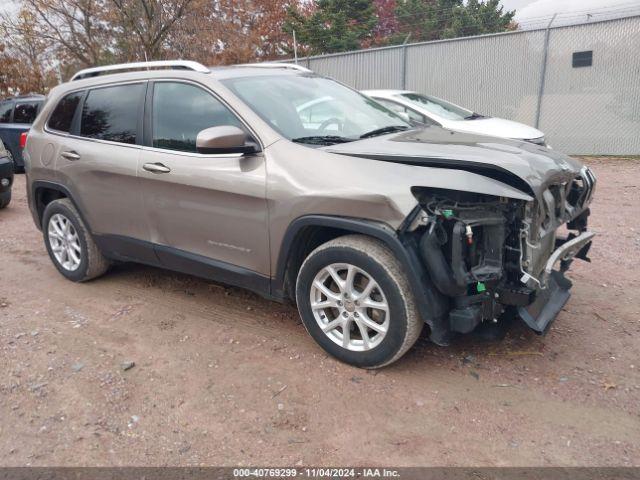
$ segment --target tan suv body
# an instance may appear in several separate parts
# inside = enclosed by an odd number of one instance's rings
[[[345,86],[302,69],[272,66],[247,66],[193,71],[177,63],[181,69],[139,70],[95,76],[65,83],[53,89],[30,131],[25,152],[30,207],[56,268],[71,280],[82,281],[104,273],[111,261],[133,261],[160,266],[240,286],[277,300],[295,299],[308,331],[327,351],[346,362],[372,368],[395,361],[412,345],[426,321],[435,343],[447,344],[453,332],[467,332],[515,313],[538,332],[544,332],[568,298],[569,283],[562,274],[574,257],[586,258],[592,235],[585,229],[595,178],[573,159],[536,145],[447,131],[436,127],[412,128],[403,118]],[[555,230],[566,223],[577,233],[561,240]],[[561,271],[552,270],[561,261]]]

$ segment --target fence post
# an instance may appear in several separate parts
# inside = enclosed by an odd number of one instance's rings
[[[545,33],[544,45],[543,58],[541,70],[541,74],[539,90],[538,94],[535,118],[535,128],[539,128],[539,124],[540,120],[542,99],[544,94],[547,64],[549,43],[550,32],[551,26],[556,17],[557,13],[554,13],[546,28]]]

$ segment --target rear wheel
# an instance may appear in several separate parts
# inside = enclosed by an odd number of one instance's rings
[[[47,205],[43,217],[43,232],[45,244],[50,257],[59,272],[68,279],[77,282],[83,282],[101,275],[106,272],[109,266],[108,260],[102,255],[73,204],[67,198],[54,201]]]
[[[296,288],[296,296],[299,311],[307,331],[327,352],[340,360],[358,367],[373,368],[385,366],[399,359],[417,340],[423,325],[416,308],[412,292],[399,262],[390,250],[380,242],[365,236],[349,235],[332,240],[313,251],[304,262],[299,273]]]

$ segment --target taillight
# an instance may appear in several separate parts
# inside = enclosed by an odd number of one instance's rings
[[[24,149],[26,145],[28,132],[22,132],[20,136],[20,138],[19,145],[21,149]]]

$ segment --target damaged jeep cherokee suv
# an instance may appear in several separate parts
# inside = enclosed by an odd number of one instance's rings
[[[103,274],[113,261],[134,261],[196,275],[249,289],[274,300],[295,302],[308,332],[326,351],[341,360],[360,367],[380,367],[399,359],[415,342],[426,323],[433,342],[446,346],[453,335],[517,316],[538,333],[544,333],[568,299],[571,283],[563,275],[575,257],[586,260],[593,235],[586,227],[596,180],[590,170],[567,156],[530,143],[453,132],[436,127],[414,128],[397,114],[346,86],[297,66],[264,64],[209,69],[194,62],[172,61],[102,67],[78,72],[71,81],[54,88],[30,131],[25,151],[29,205],[55,267],[71,281],[85,281]]]

